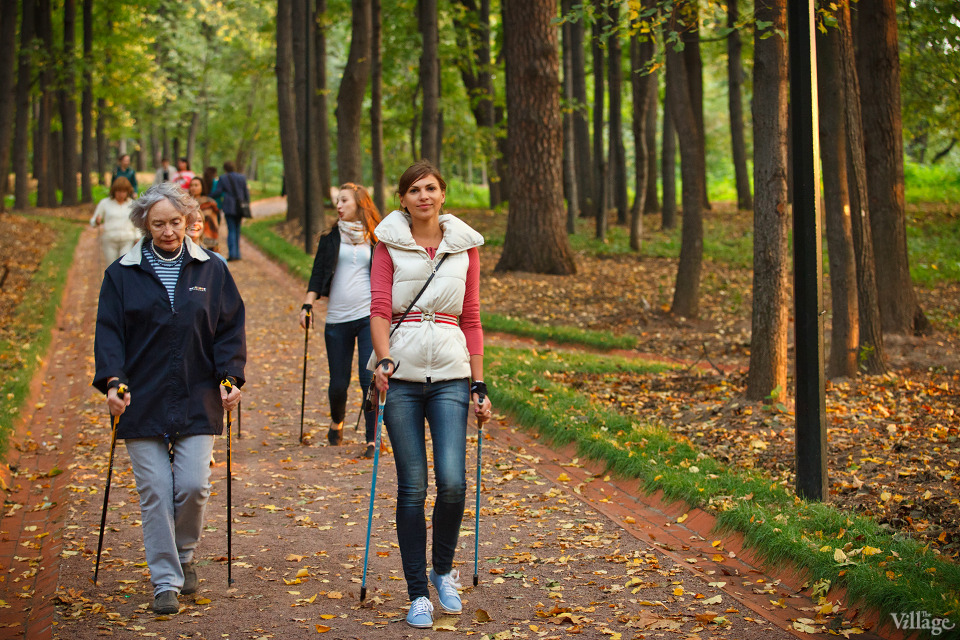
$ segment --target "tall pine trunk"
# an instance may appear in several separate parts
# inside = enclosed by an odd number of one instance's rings
[[[702,185],[702,198],[703,208],[709,210],[711,206],[707,194],[705,131],[703,108],[704,97],[703,80],[703,64],[700,43],[699,0],[693,0],[685,3],[686,7],[686,14],[684,18],[686,25],[681,36],[685,45],[683,52],[692,110],[696,124],[700,146],[701,164],[703,171],[700,181]]]
[[[337,135],[337,147],[338,179],[340,183],[347,182],[363,183],[361,132],[363,99],[370,74],[370,65],[371,0],[352,0],[351,40],[347,63],[344,69],[337,98],[336,116],[338,128]]]
[[[861,105],[864,131],[870,132],[864,139],[871,230],[876,254],[884,257],[876,263],[876,276],[882,325],[885,331],[904,334],[929,332],[931,326],[921,307],[910,275],[907,249],[904,172],[897,14],[896,0],[863,0],[857,4],[858,74],[862,96],[866,96]]]
[[[327,0],[316,0],[316,13],[317,17],[316,34],[316,95],[314,100],[315,108],[315,124],[312,130],[316,132],[317,156],[318,170],[323,201],[331,200],[331,189],[332,183],[330,153],[330,137],[328,120],[327,85],[327,73],[326,69],[327,57],[326,49],[327,9]]]
[[[55,179],[52,170],[51,130],[54,106],[55,78],[52,59],[47,58],[42,64],[40,73],[39,116],[35,133],[35,164],[37,168],[37,207],[56,207]],[[52,12],[50,0],[39,0],[37,8],[37,34],[44,51],[49,52],[53,51]]]
[[[731,133],[731,145],[735,176],[738,209],[748,210],[753,208],[753,199],[747,165],[747,156],[744,132],[742,94],[743,76],[742,53],[742,43],[737,24],[739,20],[738,0],[729,0],[728,6],[727,25],[731,30],[727,40],[728,65],[728,105]]]
[[[650,74],[650,80],[651,86],[648,97],[646,131],[647,163],[647,175],[644,214],[660,212],[660,200],[658,192],[658,183],[659,169],[657,149],[657,131],[659,100],[659,73],[653,69]]]
[[[643,226],[643,216],[647,192],[648,170],[649,164],[647,157],[650,151],[647,145],[647,135],[646,128],[648,121],[647,112],[650,106],[649,96],[654,89],[655,77],[645,71],[645,67],[654,54],[654,45],[651,37],[640,34],[640,30],[634,24],[630,41],[631,83],[633,110],[632,125],[635,149],[634,178],[635,199],[630,214],[630,248],[638,253],[641,249]]]
[[[831,28],[816,35],[818,92],[820,96],[830,96],[830,103],[819,110],[819,136],[821,153],[827,245],[829,258],[829,278],[832,304],[831,343],[827,372],[830,377],[855,377],[857,373],[858,338],[859,334],[855,263],[853,245],[848,187],[846,142],[847,138],[844,111],[846,98],[839,65],[839,36],[837,28]]]
[[[561,167],[562,137],[559,98],[558,51],[557,30],[554,24],[557,4],[552,0],[506,0],[503,4],[504,50],[506,65],[506,90],[508,117],[508,163],[512,171],[510,203],[506,235],[497,271],[524,271],[565,275],[575,273],[576,267],[564,226]]]
[[[754,42],[754,86],[753,111],[756,200],[754,204],[753,292],[750,359],[746,396],[753,400],[763,399],[775,393],[778,400],[786,395],[789,268],[787,236],[790,217],[787,180],[788,118],[788,63],[786,43],[781,34],[787,29],[786,0],[758,0],[755,7],[756,23],[770,23],[769,31],[757,29]]]
[[[604,70],[604,52],[602,47],[605,18],[604,0],[594,0],[595,18],[592,31],[592,55],[594,88],[593,111],[593,174],[591,191],[594,199],[592,213],[597,219],[597,237],[602,237],[605,231],[606,209],[606,158],[604,150],[604,97],[605,93]]]
[[[93,84],[92,68],[93,22],[92,12],[93,0],[82,0],[83,40],[83,57],[84,61],[82,79],[81,116],[81,201],[85,203],[92,202],[92,191],[91,174],[93,167]]]
[[[852,232],[855,248],[860,338],[860,362],[868,373],[881,374],[886,371],[875,267],[876,263],[869,220],[869,204],[861,111],[861,95],[856,71],[849,4],[843,3],[838,12],[838,27],[840,31],[840,62],[845,94],[845,113],[847,133],[848,171]]]
[[[297,139],[298,133],[296,125],[295,100],[293,87],[292,4],[299,0],[278,0],[276,23],[277,35],[276,39],[277,45],[275,70],[277,78],[278,113],[281,147],[283,161],[285,186],[287,197],[287,221],[303,220],[304,206],[304,184]]]
[[[29,161],[28,157],[29,143],[29,129],[31,110],[30,89],[32,70],[32,54],[34,46],[36,1],[27,0],[22,3],[20,46],[18,62],[18,76],[16,90],[16,108],[13,149],[13,166],[15,174],[15,196],[14,209],[22,210],[29,206]]]
[[[5,195],[8,189],[9,177],[12,125],[15,109],[14,79],[16,54],[16,26],[18,2],[14,0],[3,0],[0,4],[0,212],[5,211]]]
[[[423,97],[421,135],[421,153],[424,158],[430,160],[439,168],[441,158],[440,89],[439,33],[437,0],[418,0],[419,10],[419,27],[422,40],[422,46],[420,62],[420,81]]]
[[[584,22],[582,18],[570,23],[570,40],[572,75],[572,98],[576,108],[573,113],[573,121],[578,179],[577,179],[580,215],[585,215],[591,208],[593,201],[593,192],[592,188],[593,174],[590,141],[590,130],[588,114],[584,37]]]
[[[381,213],[385,213],[385,182],[382,95],[382,46],[381,23],[382,17],[380,0],[372,0],[372,24],[371,53],[372,64],[371,77],[371,159],[374,189],[374,201],[377,208]]]
[[[571,234],[575,232],[576,220],[579,216],[579,190],[577,170],[577,155],[574,126],[573,89],[573,55],[571,49],[571,39],[572,23],[564,20],[562,28],[563,58],[563,97],[565,105],[562,122],[564,151],[563,160],[563,179],[567,208],[566,226],[567,232]],[[565,15],[572,11],[573,0],[561,0],[561,13]]]
[[[694,103],[690,91],[690,85],[682,53],[668,45],[666,53],[667,89],[670,94],[671,115],[678,131],[684,131],[683,135],[678,136],[681,159],[683,221],[682,226],[680,255],[671,313],[685,318],[697,318],[699,309],[699,289],[703,249],[703,159],[696,120]],[[688,8],[685,0],[674,6],[674,18],[683,15]],[[690,29],[692,24],[682,24],[677,20],[677,29]]]
[[[610,30],[607,41],[608,55],[609,105],[609,173],[611,200],[617,212],[617,224],[626,225],[629,221],[625,151],[623,139],[622,114],[622,62],[619,23],[620,16],[618,3],[611,2],[607,6],[607,20]]]
[[[676,225],[676,208],[677,204],[676,177],[676,144],[677,138],[671,106],[672,99],[669,87],[670,78],[665,78],[665,91],[663,112],[661,166],[662,186],[661,229],[673,229]]]

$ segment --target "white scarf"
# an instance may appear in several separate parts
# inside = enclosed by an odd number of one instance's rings
[[[342,237],[346,239],[351,244],[355,245],[367,243],[364,225],[359,221],[350,221],[338,220],[338,226]]]

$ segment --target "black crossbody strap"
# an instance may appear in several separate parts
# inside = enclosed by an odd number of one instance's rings
[[[390,337],[391,337],[410,312],[436,274],[437,271],[450,253],[445,253],[437,264],[421,289],[396,323],[390,333]]]

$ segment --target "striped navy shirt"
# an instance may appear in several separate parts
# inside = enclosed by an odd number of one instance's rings
[[[175,261],[168,262],[160,260],[154,252],[152,241],[143,245],[142,252],[144,256],[153,268],[167,291],[171,307],[173,309],[175,288],[180,274],[183,258],[186,248],[182,246],[179,256]]]

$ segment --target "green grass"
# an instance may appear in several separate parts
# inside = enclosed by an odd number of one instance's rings
[[[915,541],[886,533],[872,519],[852,516],[829,505],[801,500],[789,489],[761,475],[723,466],[685,440],[676,438],[662,426],[639,423],[595,403],[582,394],[551,380],[551,374],[558,370],[581,373],[621,372],[627,365],[638,369],[647,365],[588,354],[569,354],[490,347],[485,354],[492,399],[497,407],[511,413],[525,428],[538,432],[556,445],[575,444],[579,455],[601,462],[609,471],[623,477],[640,479],[646,492],[663,491],[665,496],[715,513],[720,530],[742,532],[749,546],[772,565],[789,561],[805,571],[811,582],[826,580],[844,587],[852,600],[863,602],[883,613],[922,610],[960,622],[960,566],[945,561]]]
[[[56,238],[33,276],[27,293],[14,312],[10,328],[12,332],[12,340],[0,340],[0,439],[0,458],[5,459],[15,418],[20,414],[28,395],[31,380],[47,350],[51,340],[52,330],[65,285],[68,270],[83,226],[79,224],[58,219],[29,217],[50,226],[56,234]]]
[[[452,209],[489,209],[489,189],[483,185],[473,184],[469,184],[455,180],[450,180],[448,184],[446,195],[445,207]]]
[[[91,188],[92,203],[96,203],[109,195],[109,187],[94,184]],[[7,210],[12,210],[15,200],[14,195],[7,193],[4,197],[5,205]],[[28,193],[29,206],[32,207],[36,206],[37,194],[36,190],[33,190]],[[56,192],[56,199],[58,203],[62,198],[62,192],[58,189]],[[78,190],[78,199],[80,195]]]
[[[960,216],[938,216],[916,224],[907,225],[907,234],[908,250],[911,257],[910,271],[913,281],[929,288],[941,281],[960,282]]]
[[[306,283],[309,278],[312,268],[314,256],[304,253],[302,248],[293,246],[273,230],[274,226],[285,219],[283,214],[279,214],[246,223],[241,227],[241,234],[272,258],[281,264]]]
[[[928,203],[960,203],[960,172],[944,165],[922,165],[907,161],[904,168],[905,178],[905,196],[906,202],[911,204]]]
[[[625,335],[615,335],[605,332],[585,330],[569,326],[550,326],[533,323],[524,319],[501,315],[482,312],[481,316],[485,331],[499,332],[524,337],[532,338],[541,341],[551,341],[563,344],[572,344],[601,349],[636,349],[639,344],[639,338]]]

